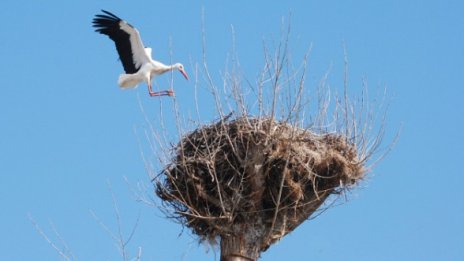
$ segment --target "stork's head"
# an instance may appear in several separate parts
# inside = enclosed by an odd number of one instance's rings
[[[184,66],[180,63],[178,63],[175,65],[176,67],[179,71],[185,78],[187,80],[189,80],[189,78],[187,74],[184,69]]]

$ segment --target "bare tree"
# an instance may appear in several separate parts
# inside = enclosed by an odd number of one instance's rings
[[[372,157],[377,154],[380,160],[390,147],[378,154],[384,131],[384,111],[380,103],[374,112],[367,96],[367,85],[359,99],[350,99],[348,92],[348,63],[345,55],[345,77],[341,96],[332,91],[326,81],[328,76],[324,76],[319,86],[308,89],[306,81],[308,57],[311,49],[304,55],[300,64],[295,66],[290,57],[289,44],[290,27],[288,25],[274,48],[264,44],[264,65],[255,82],[247,80],[240,71],[240,65],[234,49],[221,81],[218,85],[208,67],[206,56],[206,43],[204,39],[203,62],[195,67],[196,86],[206,86],[214,99],[218,120],[208,124],[188,118],[196,127],[190,131],[186,130],[182,114],[176,100],[174,106],[179,142],[171,146],[163,127],[159,129],[152,128],[148,138],[162,167],[161,172],[150,168],[157,195],[162,199],[161,210],[170,218],[189,228],[202,240],[215,241],[220,240],[221,260],[257,260],[262,252],[302,223],[329,207],[326,200],[332,195],[336,197],[359,183],[377,161]],[[197,114],[200,119],[200,99],[196,94]]]

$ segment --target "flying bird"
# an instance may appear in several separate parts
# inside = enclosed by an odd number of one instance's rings
[[[176,63],[172,65],[166,65],[158,61],[152,60],[152,49],[144,46],[138,30],[128,23],[115,15],[105,10],[100,10],[105,14],[97,14],[93,20],[93,26],[96,32],[109,36],[110,39],[114,41],[121,62],[124,68],[125,74],[119,75],[118,83],[121,88],[128,88],[137,86],[142,81],[146,82],[150,96],[173,96],[174,92],[171,90],[153,92],[151,81],[153,77],[176,69],[188,80],[189,78],[181,63]]]

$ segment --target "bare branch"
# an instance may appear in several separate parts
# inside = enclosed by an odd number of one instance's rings
[[[114,193],[112,189],[111,182],[107,181],[108,187],[111,193],[112,199],[113,208],[117,225],[117,232],[116,234],[97,216],[93,210],[90,210],[90,212],[93,217],[97,222],[106,232],[112,239],[116,244],[122,258],[125,261],[129,260],[127,253],[126,247],[129,243],[134,235],[140,219],[140,211],[136,221],[129,235],[126,240],[123,231],[123,227],[120,213],[116,198]],[[139,246],[138,255],[135,260],[140,260],[141,249]]]
[[[65,252],[69,251],[69,250],[66,244],[64,244],[64,251],[59,248],[45,233],[40,227],[36,221],[32,218],[31,214],[28,214],[28,217],[30,221],[34,226],[37,231],[53,249],[65,260],[67,261],[76,260],[75,258],[71,258],[74,256],[68,256]],[[59,238],[61,240],[62,240],[60,236]]]

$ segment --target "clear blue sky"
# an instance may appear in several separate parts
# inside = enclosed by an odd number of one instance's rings
[[[262,260],[464,260],[464,177],[461,165],[464,159],[463,147],[464,111],[462,104],[464,96],[464,3],[460,1],[206,1],[112,1],[41,1],[7,0],[2,2],[0,34],[0,122],[0,260],[59,260],[59,256],[36,231],[28,218],[28,212],[53,240],[59,244],[49,223],[53,223],[78,260],[121,260],[113,241],[90,214],[92,209],[111,230],[117,231],[108,180],[111,184],[120,209],[124,232],[128,234],[140,214],[139,226],[127,249],[132,258],[138,246],[142,246],[142,260],[215,260],[214,251],[207,252],[186,230],[181,236],[182,227],[163,218],[157,210],[135,201],[123,177],[133,184],[148,180],[139,144],[146,142],[143,133],[147,126],[138,104],[138,95],[151,121],[156,121],[160,100],[148,97],[145,84],[134,90],[122,91],[115,85],[122,68],[111,40],[92,32],[91,19],[101,9],[107,9],[126,19],[140,30],[146,45],[153,47],[154,57],[169,63],[171,48],[173,60],[182,62],[193,77],[192,64],[201,61],[201,15],[204,8],[209,64],[212,73],[219,75],[231,46],[230,25],[235,27],[237,48],[243,70],[252,79],[263,65],[262,38],[278,37],[282,17],[292,13],[292,52],[296,60],[303,55],[306,47],[312,44],[308,84],[316,84],[329,67],[333,68],[330,77],[335,86],[342,78],[344,42],[349,55],[351,85],[356,90],[364,77],[373,89],[387,87],[391,98],[386,135],[391,136],[403,125],[401,137],[396,147],[371,175],[368,181],[350,195],[350,201],[303,225],[263,254]],[[174,74],[175,91],[183,112],[193,114],[193,81],[187,82],[178,74]],[[213,119],[208,106],[201,106],[206,120]],[[160,86],[168,83],[169,75],[157,79]],[[167,109],[173,102],[166,98],[161,100]]]

